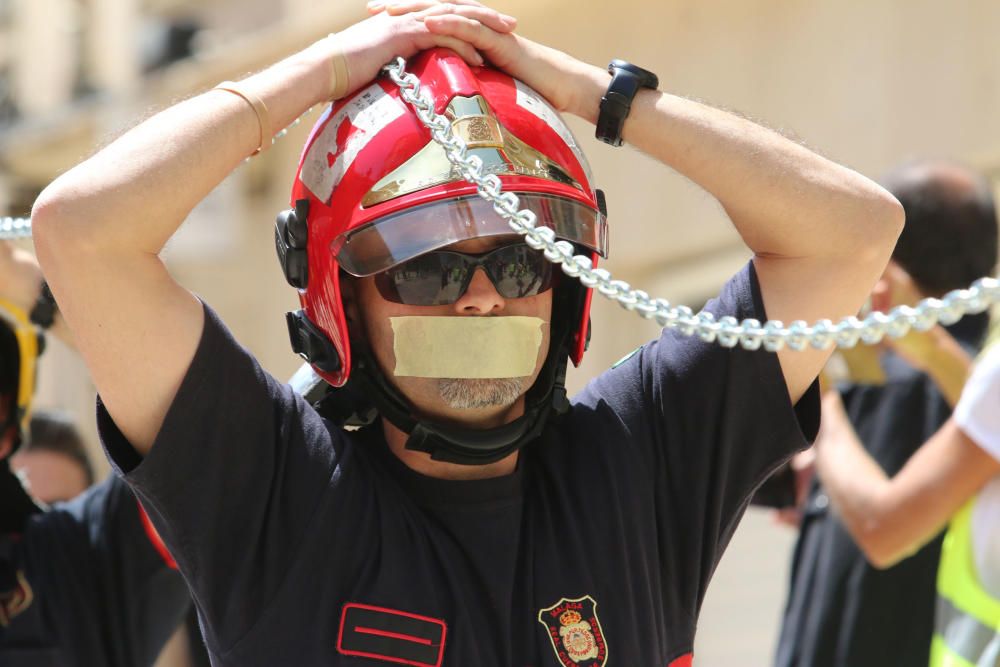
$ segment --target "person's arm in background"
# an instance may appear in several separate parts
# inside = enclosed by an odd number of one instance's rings
[[[914,368],[929,375],[948,404],[954,409],[972,366],[972,358],[950,333],[942,326],[936,325],[927,331],[912,331],[900,339],[886,339],[884,344],[895,352]],[[782,475],[772,479],[762,488],[790,500],[794,496],[794,505],[782,507],[771,504],[776,510],[775,517],[778,522],[798,528],[815,471],[817,454],[815,446],[797,454],[781,469]],[[869,359],[876,361],[870,368],[878,369],[874,349],[864,348],[857,350],[847,350],[844,356],[850,360]],[[865,449],[848,421],[844,426],[848,428],[861,449]],[[852,381],[857,380],[854,370],[848,360],[849,374]],[[833,393],[839,395],[836,389],[828,389],[822,393]],[[755,504],[767,505],[767,503],[755,501]],[[841,403],[839,412],[845,411]],[[917,303],[918,298],[909,303]],[[824,412],[824,420],[829,418]],[[828,419],[837,419],[837,415]],[[833,399],[823,399],[829,402]]]
[[[823,418],[816,444],[816,469],[835,508],[847,529],[875,567],[889,567],[918,549],[941,530],[956,511],[979,491],[986,482],[1000,474],[1000,463],[965,434],[952,418],[926,443],[914,455],[897,475],[891,480],[863,448],[846,415],[839,394],[830,391],[823,397]]]
[[[691,179],[717,198],[752,251],[768,316],[773,319],[814,321],[823,318],[835,319],[856,314],[885,266],[903,223],[902,207],[887,191],[858,173],[827,160],[779,134],[733,114],[661,91],[641,90],[636,97],[622,135],[626,141]],[[466,41],[476,47],[489,62],[540,91],[557,109],[595,123],[610,77],[607,71],[516,35],[494,31],[456,11],[426,17],[424,22],[433,33]],[[796,352],[785,350],[778,353],[791,399],[796,402],[815,379],[831,352],[815,350]],[[388,5],[385,11],[399,16],[440,5],[436,0],[415,0]],[[383,11],[381,4],[368,6],[371,12]],[[460,5],[479,5],[469,0],[459,0]]]
[[[326,103],[335,89],[333,59],[338,50],[346,56],[351,92],[371,82],[384,64],[397,55],[409,56],[432,46],[451,47],[472,64],[482,63],[474,48],[457,38],[430,33],[420,14],[395,18],[381,15],[347,28],[332,39],[323,39],[275,65],[240,82],[243,89],[267,105],[271,126],[263,127],[249,102],[230,92],[215,89],[170,107],[137,126],[89,159],[58,178],[41,193],[32,211],[35,245],[41,264],[106,407],[119,429],[141,456],[149,451],[193,357],[204,327],[204,310],[197,299],[172,279],[158,254],[195,205],[248,156],[311,106]],[[514,20],[490,10],[461,8],[463,15],[491,30],[511,30]],[[446,13],[455,10],[445,7],[429,11]]]
[[[926,374],[931,378],[951,408],[955,408],[973,365],[973,358],[953,336],[941,325],[936,324],[926,331],[911,330],[907,335],[897,339],[886,337],[882,343],[897,354],[913,368]],[[893,259],[888,265],[872,296],[872,308],[886,312],[901,304],[915,305],[928,296],[920,290],[909,273]]]
[[[953,408],[957,404],[972,366],[973,358],[942,325],[936,325],[925,332],[912,331],[902,338],[888,341],[887,345],[914,367],[930,376],[946,401]]]
[[[29,314],[38,302],[44,280],[41,269],[34,255],[10,242],[0,240],[0,299],[5,299]],[[57,308],[51,328],[46,329],[66,344],[73,345],[71,335],[61,314]]]

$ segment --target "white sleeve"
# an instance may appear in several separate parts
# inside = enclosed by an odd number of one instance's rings
[[[988,453],[1000,462],[1000,343],[991,347],[988,351],[981,356],[964,388],[954,412],[955,421],[962,431]]]

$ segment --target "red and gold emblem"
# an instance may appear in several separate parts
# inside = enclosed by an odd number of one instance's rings
[[[554,605],[539,611],[538,620],[546,629],[556,655],[565,667],[604,667],[607,661],[607,644],[596,612],[597,602],[588,595],[577,599],[562,599]]]

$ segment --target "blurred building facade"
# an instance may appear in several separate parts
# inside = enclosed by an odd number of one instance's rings
[[[906,157],[952,156],[995,175],[1000,167],[1000,64],[994,44],[1000,23],[1000,3],[988,0],[944,4],[930,0],[870,0],[862,4],[827,0],[753,0],[581,3],[562,1],[497,0],[493,5],[520,18],[520,32],[599,65],[619,56],[657,71],[664,90],[740,111],[799,137],[823,154],[873,176]],[[24,215],[45,184],[141,118],[175,100],[252,71],[364,16],[363,1],[265,0],[0,0],[0,215]],[[166,252],[170,265],[181,282],[213,304],[244,344],[278,377],[288,377],[300,362],[289,350],[282,314],[298,306],[294,291],[286,285],[274,260],[271,226],[275,214],[287,205],[288,190],[311,117],[268,153],[239,169],[200,206]],[[609,201],[612,257],[605,265],[617,276],[656,294],[697,307],[749,256],[713,198],[629,148],[614,150],[594,141],[592,128],[570,118]],[[786,575],[781,563],[792,537],[751,517],[752,533],[736,539],[707,602],[697,654],[701,664],[714,666],[767,664]],[[581,369],[570,373],[573,389],[658,332],[655,327],[595,298],[592,347]],[[93,437],[93,391],[80,360],[54,344],[42,369],[40,402],[74,409]]]

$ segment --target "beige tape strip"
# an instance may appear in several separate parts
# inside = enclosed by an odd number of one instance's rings
[[[395,376],[438,378],[462,378],[477,379],[522,377],[531,375],[535,369],[542,338],[544,320],[534,317],[514,316],[477,317],[473,316],[407,316],[389,318],[394,334]]]

